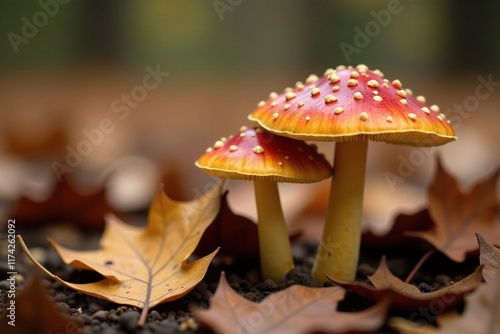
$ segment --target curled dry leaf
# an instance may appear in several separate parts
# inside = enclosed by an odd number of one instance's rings
[[[5,310],[1,316],[0,327],[0,332],[6,334],[13,333],[79,333],[81,325],[74,319],[61,313],[47,294],[42,284],[39,271],[35,270],[31,276],[27,285],[23,287],[15,294],[15,298],[9,299],[6,294],[5,303]]]
[[[489,282],[493,280],[495,276],[500,276],[500,249],[495,247],[489,243],[478,233],[476,233],[477,238],[480,250],[480,264],[484,265],[483,274],[485,281]]]
[[[420,308],[425,308],[432,304],[438,303],[441,309],[446,309],[460,302],[465,294],[475,289],[481,282],[482,277],[481,274],[482,266],[478,267],[472,274],[459,281],[438,290],[432,292],[426,293],[421,292],[416,286],[406,283],[391,273],[387,265],[385,258],[383,258],[376,272],[368,278],[373,286],[363,282],[347,282],[341,281],[328,277],[331,281],[338,285],[351,290],[368,299],[374,301],[378,301],[388,296],[392,297],[391,307],[407,310],[416,310]]]
[[[480,285],[478,289],[465,297],[465,309],[461,316],[441,316],[437,318],[439,328],[421,325],[405,319],[397,318],[390,319],[389,324],[401,333],[408,334],[443,334],[500,333],[500,276],[496,276],[493,281]]]
[[[372,332],[384,324],[389,301],[385,300],[361,312],[337,312],[337,303],[344,299],[345,290],[339,287],[313,288],[295,285],[266,297],[261,303],[254,303],[237,294],[230,286],[222,273],[215,295],[210,300],[210,308],[207,310],[199,308],[193,310],[194,316],[203,324],[209,327],[217,333],[268,333],[279,334],[324,332],[333,333]]]
[[[495,190],[500,170],[496,170],[490,177],[478,183],[468,192],[463,192],[459,188],[456,180],[448,174],[438,160],[436,177],[428,192],[429,200],[429,210],[431,217],[435,224],[431,229],[424,231],[409,231],[406,235],[420,238],[427,241],[455,262],[463,262],[468,252],[477,251],[478,247],[475,232],[486,235],[493,240],[500,240],[500,225],[496,221],[500,208]]]
[[[66,263],[78,268],[94,270],[104,276],[103,280],[94,283],[78,284],[65,281],[47,270],[32,257],[21,238],[19,238],[20,244],[32,261],[52,278],[69,287],[87,294],[121,304],[131,305],[144,309],[138,324],[143,324],[149,308],[161,303],[177,299],[188,293],[200,282],[217,250],[202,258],[190,263],[186,261],[196,247],[204,231],[213,220],[219,210],[221,183],[199,198],[188,202],[177,202],[170,199],[160,190],[149,209],[148,223],[145,228],[134,227],[122,222],[114,217],[109,217],[100,243],[101,249],[88,251],[76,251],[61,246],[49,239],[51,245]]]

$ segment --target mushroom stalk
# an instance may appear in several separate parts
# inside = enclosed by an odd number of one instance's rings
[[[336,279],[352,282],[355,278],[359,255],[361,235],[361,222],[366,164],[368,141],[336,142],[333,174],[331,184],[329,204],[324,229],[312,272],[312,276],[319,282],[323,282],[327,280],[325,276],[327,274]]]
[[[263,277],[267,279],[271,279],[277,282],[282,282],[287,272],[294,268],[293,261],[287,227],[285,223],[284,217],[280,201],[277,184],[273,182],[255,179],[254,185],[258,218],[258,228],[261,268]]]

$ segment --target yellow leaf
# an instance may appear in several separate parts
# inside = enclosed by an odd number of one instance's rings
[[[202,258],[190,263],[186,261],[196,247],[204,231],[211,223],[219,211],[222,183],[214,187],[203,196],[192,201],[184,202],[173,201],[160,190],[154,200],[149,210],[148,223],[145,228],[134,227],[122,222],[115,217],[107,217],[106,226],[100,242],[100,249],[88,251],[76,251],[61,246],[49,239],[51,245],[66,263],[78,268],[94,270],[104,276],[103,280],[94,283],[78,284],[65,281],[47,270],[31,256],[21,237],[19,237],[20,244],[32,261],[52,278],[69,287],[87,294],[121,304],[131,305],[144,309],[138,324],[143,324],[149,308],[161,303],[177,299],[188,293],[200,282],[217,250]]]

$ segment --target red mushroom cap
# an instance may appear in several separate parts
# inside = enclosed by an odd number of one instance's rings
[[[261,128],[248,129],[243,126],[237,135],[233,136],[228,139],[222,138],[211,147],[196,161],[195,165],[207,173],[221,178],[250,180],[257,179],[267,179],[273,182],[282,182],[305,183],[320,181],[331,176],[331,166],[322,154],[318,153],[315,145],[309,145],[303,141],[285,137],[277,136]]]
[[[359,65],[355,68],[340,66],[335,69],[328,69],[320,79],[314,75],[309,76],[304,83],[297,82],[294,88],[288,88],[281,94],[271,93],[268,101],[261,101],[255,111],[249,115],[249,119],[257,122],[266,129],[277,134],[303,140],[330,141],[344,141],[367,140],[422,146],[434,146],[441,145],[456,139],[454,131],[437,105],[428,106],[423,96],[414,97],[411,89],[404,89],[399,80],[390,81],[383,78],[383,73],[378,70],[371,71],[364,65]]]

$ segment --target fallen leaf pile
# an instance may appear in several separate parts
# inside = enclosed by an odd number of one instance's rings
[[[496,192],[499,174],[498,170],[466,191],[461,190],[456,180],[446,171],[438,159],[436,175],[428,190],[428,206],[413,214],[401,214],[395,218],[391,229],[384,236],[365,231],[362,246],[379,249],[381,253],[391,248],[411,246],[421,258],[407,277],[390,265],[390,258],[383,257],[376,270],[354,282],[344,282],[331,279],[333,287],[308,287],[297,281],[279,286],[257,302],[247,299],[245,293],[253,293],[253,288],[229,284],[222,270],[229,270],[228,264],[214,273],[207,270],[215,256],[229,257],[246,265],[259,258],[256,224],[251,220],[233,213],[227,202],[230,192],[222,192],[222,182],[197,199],[179,201],[171,199],[162,187],[151,204],[146,227],[140,227],[126,223],[110,213],[103,190],[91,195],[82,195],[66,180],[58,184],[50,198],[42,204],[19,199],[15,219],[24,226],[37,226],[65,219],[83,227],[99,227],[99,220],[106,216],[104,229],[98,249],[81,251],[65,247],[49,238],[49,243],[66,265],[100,274],[101,279],[88,283],[77,283],[52,273],[33,256],[19,235],[19,243],[35,265],[51,278],[74,290],[121,305],[130,305],[143,310],[137,325],[144,326],[150,310],[159,304],[181,299],[209,275],[213,282],[221,275],[214,293],[208,300],[208,306],[190,306],[190,314],[203,326],[216,333],[371,333],[391,327],[403,333],[494,333],[499,331],[500,269],[500,208]],[[415,275],[432,256],[457,266],[468,263],[463,275],[428,292],[421,290]],[[34,304],[23,300],[28,292],[44,304],[49,316],[57,320],[47,325],[47,332],[65,332],[58,326],[69,319],[57,312],[54,305],[39,288],[35,290],[37,279],[19,294],[19,303]],[[169,193],[181,198],[186,195],[176,173],[163,178],[171,183]],[[31,309],[27,307],[19,311],[19,322],[29,316]],[[308,226],[293,225],[291,234],[302,233]],[[349,307],[351,300],[361,300],[363,307]],[[311,197],[321,202],[325,193]],[[444,264],[441,272],[447,273]]]

